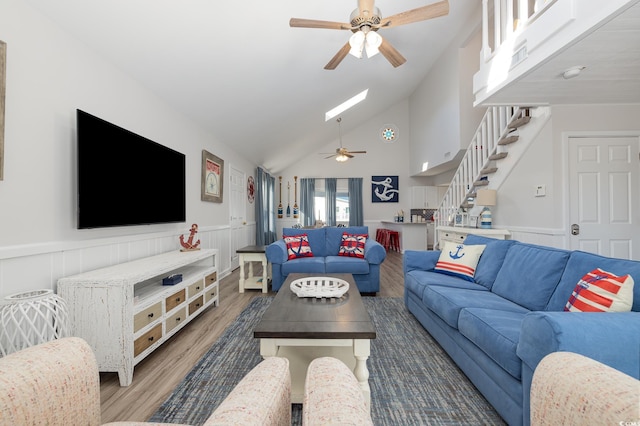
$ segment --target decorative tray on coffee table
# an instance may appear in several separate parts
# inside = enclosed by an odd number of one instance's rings
[[[290,285],[291,291],[299,297],[326,298],[338,298],[343,296],[349,289],[349,283],[338,278],[330,277],[308,277],[294,280]]]

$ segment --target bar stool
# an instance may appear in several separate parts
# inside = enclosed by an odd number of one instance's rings
[[[393,250],[399,252],[400,252],[399,233],[398,231],[393,231],[389,230],[387,231],[388,245],[388,250]]]

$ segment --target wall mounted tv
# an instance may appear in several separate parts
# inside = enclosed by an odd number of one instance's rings
[[[180,222],[186,222],[185,193],[185,155],[85,112],[77,109],[78,229]]]

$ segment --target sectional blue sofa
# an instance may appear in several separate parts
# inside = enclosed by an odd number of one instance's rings
[[[306,234],[313,256],[288,260],[287,248],[285,242],[281,239],[267,246],[265,255],[272,266],[272,289],[275,291],[279,290],[289,273],[316,273],[320,275],[327,273],[352,273],[360,293],[377,293],[380,289],[380,265],[386,257],[386,251],[382,245],[371,238],[367,238],[364,249],[364,258],[338,256],[343,233],[352,234],[368,235],[368,226],[358,227],[327,227],[311,229],[283,228],[283,236],[288,236]]]
[[[529,425],[531,380],[536,366],[549,353],[560,351],[575,352],[597,360],[633,377],[640,378],[640,262],[610,258],[588,253],[526,244],[512,240],[497,240],[469,234],[464,245],[486,245],[478,262],[473,281],[433,271],[441,251],[406,251],[404,255],[404,298],[407,308],[442,347],[509,425]],[[630,274],[634,281],[632,312],[565,312],[564,308],[579,280],[596,267],[617,275]],[[567,375],[577,375],[581,371],[567,371]]]

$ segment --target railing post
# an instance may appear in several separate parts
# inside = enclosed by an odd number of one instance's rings
[[[510,39],[514,31],[514,21],[513,0],[507,0],[506,5],[506,9],[505,26],[506,24],[505,33],[505,39]]]
[[[519,29],[523,28],[526,23],[527,23],[529,15],[529,11],[528,0],[519,0],[518,5],[518,23],[517,28]]]
[[[481,58],[481,62],[485,62],[489,58],[491,54],[491,50],[489,46],[489,32],[488,28],[489,24],[488,15],[488,0],[483,0],[482,7],[483,5],[482,18],[482,41]]]
[[[501,0],[494,0],[494,42],[493,51],[497,51],[501,43]]]

